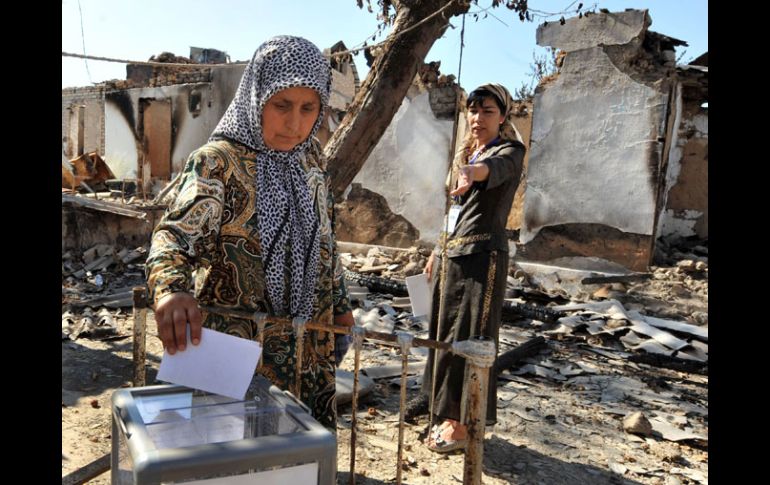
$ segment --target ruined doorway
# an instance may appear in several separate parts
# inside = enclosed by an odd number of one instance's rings
[[[145,98],[140,100],[142,153],[142,159],[139,169],[140,176],[145,194],[149,193],[152,179],[169,180],[171,171],[171,101],[167,99],[157,99]]]

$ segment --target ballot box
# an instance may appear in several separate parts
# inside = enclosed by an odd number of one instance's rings
[[[277,388],[262,376],[255,376],[244,400],[237,400],[176,385],[161,385],[120,389],[112,394],[112,438],[111,471],[113,485],[131,484],[136,485],[183,483],[209,485],[278,484],[282,485],[303,484],[332,485],[336,480],[336,437],[310,415],[309,409],[290,394]]]

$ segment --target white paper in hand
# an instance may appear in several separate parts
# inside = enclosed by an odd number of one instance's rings
[[[429,314],[431,301],[430,296],[430,291],[426,272],[412,276],[406,277],[406,283],[410,299],[413,315],[416,317]]]
[[[240,400],[244,398],[254,373],[262,350],[259,342],[245,339],[203,328],[199,345],[192,345],[190,339],[190,330],[188,325],[187,332],[187,344],[185,350],[171,355],[165,350],[162,359],[157,378],[162,381],[173,383]]]

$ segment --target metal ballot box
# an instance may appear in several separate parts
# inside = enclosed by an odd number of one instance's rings
[[[121,389],[112,394],[112,443],[111,472],[113,485],[140,485],[176,483],[213,485],[274,484],[303,484],[334,485],[336,478],[336,437],[312,418],[307,408],[289,393],[280,390],[262,376],[255,376],[245,400],[237,400],[176,385],[161,385]]]

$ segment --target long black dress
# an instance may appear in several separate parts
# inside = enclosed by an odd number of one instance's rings
[[[482,182],[476,182],[460,199],[461,210],[455,227],[446,244],[446,266],[442,266],[442,258],[438,256],[434,262],[432,309],[429,338],[451,343],[479,335],[491,337],[497,347],[502,307],[508,272],[508,240],[505,233],[505,226],[521,176],[525,146],[515,141],[505,141],[488,149],[476,160],[489,166],[489,178]],[[438,351],[434,413],[438,418],[461,420],[460,414],[465,365],[465,359],[444,351]],[[496,381],[493,377],[489,382],[487,424],[496,423]],[[429,396],[431,392],[435,351],[431,351],[424,374],[421,392]],[[445,300],[444,316],[439,327],[440,298],[442,294]],[[439,283],[443,281],[443,291],[439,291]],[[445,274],[441,277],[442,268]]]

